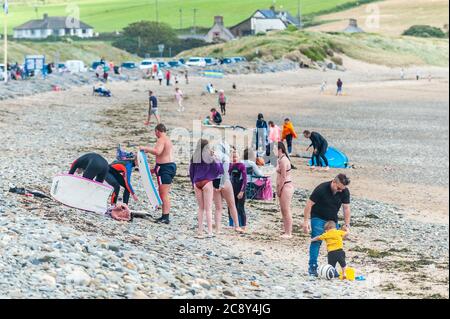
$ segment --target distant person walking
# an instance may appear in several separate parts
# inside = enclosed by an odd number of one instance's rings
[[[224,116],[226,115],[226,111],[227,97],[225,95],[224,90],[219,90],[218,104],[219,104],[221,111],[222,115]]]
[[[320,92],[322,95],[325,91],[327,86],[327,81],[323,81],[320,87]]]
[[[416,72],[416,80],[419,81],[421,77],[421,74],[419,70]]]
[[[150,90],[149,93],[149,105],[148,116],[147,120],[144,124],[147,126],[150,125],[151,117],[153,115],[154,115],[157,121],[157,124],[160,124],[160,116],[158,110],[158,101],[157,97],[152,93],[154,92]]]
[[[185,80],[186,84],[189,84],[189,73],[186,69],[185,74]]]
[[[282,141],[286,140],[288,152],[288,154],[290,157],[292,153],[293,143],[293,139],[297,139],[297,134],[292,123],[289,118],[286,118],[284,122],[283,128],[282,131]]]
[[[351,216],[350,207],[350,193],[347,187],[350,183],[349,178],[343,174],[339,174],[336,178],[329,182],[322,183],[314,190],[306,204],[304,211],[304,215],[303,230],[306,234],[310,234],[312,239],[325,233],[325,224],[329,221],[334,221],[337,225],[337,229],[339,229],[338,220],[338,214],[342,205],[344,212],[344,221],[345,225],[341,229],[348,233],[350,229],[350,220]],[[318,259],[321,243],[321,241],[315,241],[310,243],[309,258],[309,274],[317,277]]]
[[[162,82],[164,78],[164,74],[163,74],[162,70],[159,70],[157,74],[157,76],[159,83],[160,87],[162,84]]]
[[[405,71],[403,67],[400,72],[400,76],[401,80],[404,80],[405,78]]]
[[[339,78],[337,82],[337,91],[336,96],[342,96],[343,90],[343,83],[341,79]]]
[[[183,93],[180,88],[176,88],[175,91],[175,100],[177,101],[178,107],[178,112],[183,112],[185,109],[183,105]]]
[[[167,70],[166,75],[166,85],[169,86],[170,86],[171,77],[171,73],[170,70]]]
[[[280,208],[282,216],[283,222],[283,233],[280,238],[287,239],[292,238],[292,227],[293,223],[291,211],[291,207],[292,199],[294,192],[294,187],[292,183],[292,179],[291,172],[292,169],[289,157],[287,153],[286,147],[283,142],[278,142],[278,153],[277,176],[276,191],[277,189],[277,197],[279,198]]]
[[[311,169],[315,169],[317,165],[317,167],[323,167],[323,170],[329,170],[329,165],[328,161],[326,157],[326,153],[328,149],[328,143],[326,139],[320,134],[316,132],[311,132],[306,129],[303,133],[304,137],[311,140],[311,145],[305,150],[308,151],[312,146],[314,149],[311,160],[312,160],[312,164]],[[323,159],[324,166],[321,164]]]

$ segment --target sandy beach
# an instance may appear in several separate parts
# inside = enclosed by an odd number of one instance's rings
[[[186,96],[184,113],[177,113],[173,87],[159,86],[156,81],[117,82],[109,85],[114,95],[112,99],[93,97],[89,86],[0,101],[0,128],[2,132],[0,147],[0,273],[0,297],[12,298],[263,298],[448,298],[449,150],[449,69],[419,67],[406,70],[407,79],[400,81],[400,70],[370,65],[348,60],[346,72],[303,70],[267,74],[229,75],[220,80],[193,77],[190,84],[179,84]],[[196,202],[188,180],[187,162],[180,161],[173,191],[173,214],[171,226],[156,225],[149,219],[136,219],[131,223],[118,223],[108,218],[64,207],[52,201],[23,197],[7,193],[12,185],[48,192],[53,176],[68,169],[72,161],[83,153],[93,151],[103,154],[110,160],[114,159],[116,146],[149,144],[155,141],[153,130],[143,125],[147,112],[147,90],[152,89],[159,98],[162,120],[170,130],[180,127],[192,130],[192,120],[203,119],[217,103],[217,96],[203,93],[208,82],[225,91],[229,100],[224,124],[254,128],[258,112],[281,125],[285,117],[291,118],[298,133],[307,128],[322,133],[331,144],[347,154],[353,167],[344,171],[351,177],[352,211],[352,237],[345,244],[349,263],[367,280],[360,282],[329,281],[308,277],[307,269],[309,239],[301,231],[305,201],[315,186],[334,177],[340,171],[310,172],[305,159],[296,158],[294,209],[294,240],[280,241],[281,217],[276,202],[248,202],[250,232],[238,236],[229,231],[215,238],[201,241],[194,239],[196,224]],[[131,204],[132,209],[146,210],[145,194],[136,173],[134,183],[140,202]],[[306,156],[307,141],[302,136],[294,144],[295,151]],[[335,97],[335,82],[339,76],[344,82],[344,96]],[[323,80],[329,82],[325,95],[318,92]],[[419,68],[424,78],[418,81],[413,78]],[[320,260],[325,261],[327,252],[322,248]]]

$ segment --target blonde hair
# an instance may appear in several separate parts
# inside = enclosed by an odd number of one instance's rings
[[[336,227],[336,223],[333,221],[327,221],[324,226],[324,229],[327,231],[333,229],[337,228]]]

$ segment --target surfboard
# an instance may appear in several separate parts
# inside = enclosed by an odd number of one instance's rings
[[[329,163],[329,167],[332,168],[348,168],[348,162],[349,164],[348,158],[344,153],[337,149],[333,147],[329,147],[325,155]],[[312,160],[310,160],[309,163],[310,167],[312,164]],[[323,165],[323,159],[322,161],[321,159],[322,163]]]
[[[151,206],[155,210],[162,205],[162,201],[159,195],[159,193],[153,181],[150,168],[148,163],[146,154],[142,151],[138,153],[138,165],[141,178],[142,185],[146,193]]]
[[[61,174],[54,177],[51,189],[51,196],[57,201],[67,206],[78,209],[91,212],[102,214],[106,213],[108,208],[108,200],[113,191],[111,186],[93,181],[82,177],[68,174]]]

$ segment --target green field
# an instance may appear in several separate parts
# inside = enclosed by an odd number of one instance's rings
[[[167,23],[176,28],[180,28],[180,8],[182,12],[181,28],[187,28],[192,27],[194,22],[194,7],[197,11],[196,26],[211,27],[214,15],[224,15],[226,26],[232,26],[246,19],[257,9],[267,9],[272,4],[272,0],[77,0],[72,1],[52,0],[10,0],[9,33],[13,32],[12,28],[32,19],[41,18],[43,14],[64,16],[68,15],[68,4],[74,4],[78,6],[81,20],[93,26],[97,32],[111,32],[119,30],[131,23],[141,20],[156,20],[156,1],[158,4],[159,20]],[[339,5],[359,2],[356,0],[300,0],[302,15],[311,14],[325,10],[329,10]],[[293,15],[297,15],[298,0],[276,0],[277,9],[283,8],[289,10]]]

